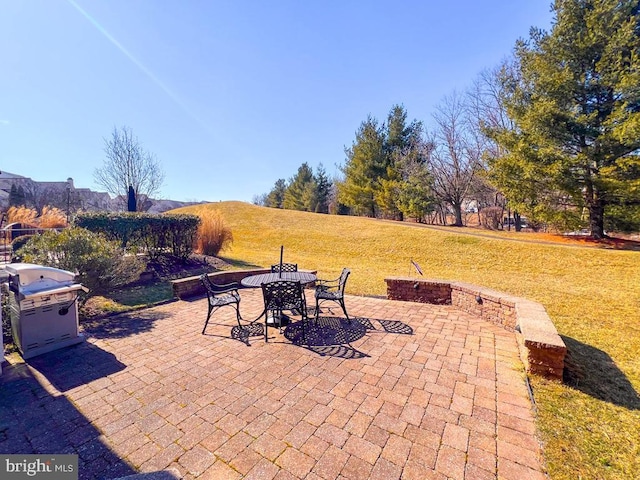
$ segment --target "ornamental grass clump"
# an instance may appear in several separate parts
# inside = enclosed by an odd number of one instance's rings
[[[196,239],[196,244],[194,249],[196,253],[212,256],[216,256],[233,242],[233,236],[231,231],[225,224],[224,218],[220,212],[213,210],[209,210],[200,215],[201,220]]]
[[[25,206],[13,206],[8,209],[7,214],[7,223],[20,223],[29,224],[34,225],[36,222],[37,213],[35,209],[29,208]]]
[[[33,225],[43,229],[50,228],[63,228],[67,226],[67,218],[65,213],[58,208],[47,205],[43,207],[40,216],[35,209],[24,206],[13,206],[8,209],[7,214],[7,223],[21,223],[27,225]]]
[[[49,206],[45,206],[42,210],[42,212],[38,218],[36,219],[37,223],[40,228],[63,228],[67,226],[67,218],[65,213],[58,208]]]

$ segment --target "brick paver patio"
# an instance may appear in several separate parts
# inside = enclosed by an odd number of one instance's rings
[[[321,318],[322,336],[307,331],[310,346],[299,345],[300,324],[294,323],[282,334],[271,328],[269,343],[264,342],[261,329],[239,331],[231,308],[215,313],[205,335],[200,335],[206,311],[206,299],[189,302],[176,302],[131,314],[117,316],[85,328],[89,342],[21,362],[5,364],[0,380],[0,453],[78,453],[81,478],[113,479],[137,473],[171,469],[181,478],[214,479],[470,479],[545,479],[532,411],[514,334],[449,307],[349,296],[347,300],[348,311],[357,318],[350,324],[326,311]],[[252,318],[258,315],[262,302],[260,290],[242,290],[242,315]]]

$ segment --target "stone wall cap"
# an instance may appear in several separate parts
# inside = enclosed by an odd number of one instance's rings
[[[440,279],[435,279],[423,277],[386,277],[384,282],[397,281],[409,282],[418,283],[427,283],[433,285],[446,286],[450,286],[451,282],[446,280]]]
[[[499,303],[508,304],[513,307],[521,298],[516,296],[492,289],[464,282],[451,282],[451,289],[458,290],[480,296],[484,298]]]

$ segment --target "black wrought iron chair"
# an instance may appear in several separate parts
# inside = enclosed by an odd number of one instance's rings
[[[341,307],[348,321],[351,322],[346,309],[344,301],[344,293],[347,280],[350,274],[350,270],[348,268],[344,268],[340,276],[334,280],[317,280],[315,290],[315,298],[316,302],[315,311],[315,317],[317,321],[320,310],[320,304],[327,301],[332,301],[338,303]]]
[[[271,266],[271,272],[273,273],[286,272],[297,272],[298,268],[297,264],[287,263],[283,263],[280,265],[281,264],[276,264]]]
[[[265,342],[268,341],[268,326],[275,326],[282,327],[283,311],[291,311],[302,316],[302,327],[304,333],[304,323],[308,320],[305,295],[301,283],[297,281],[276,281],[262,284],[262,286],[265,308]]]
[[[236,311],[236,317],[240,328],[243,328],[240,322],[242,318],[240,312],[240,296],[238,292],[239,284],[233,283],[222,285],[213,284],[207,274],[202,274],[200,279],[206,290],[208,301],[208,311],[206,321],[201,334],[204,334],[211,316],[214,311],[224,306],[232,306]]]

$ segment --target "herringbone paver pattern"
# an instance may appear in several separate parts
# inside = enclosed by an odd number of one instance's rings
[[[239,332],[232,309],[216,312],[204,336],[200,334],[206,312],[206,300],[173,303],[102,321],[100,325],[85,326],[89,342],[5,367],[0,378],[0,453],[78,453],[80,460],[80,478],[114,478],[128,474],[174,468],[186,479],[450,479],[544,479],[540,449],[514,334],[449,307],[349,296],[346,305],[355,319],[351,325],[325,310],[320,321],[322,330],[306,329],[310,346],[300,345],[299,323],[292,324],[282,334],[271,328],[269,343],[264,342],[261,326]],[[242,315],[252,318],[260,312],[262,301],[259,290],[242,290]]]

